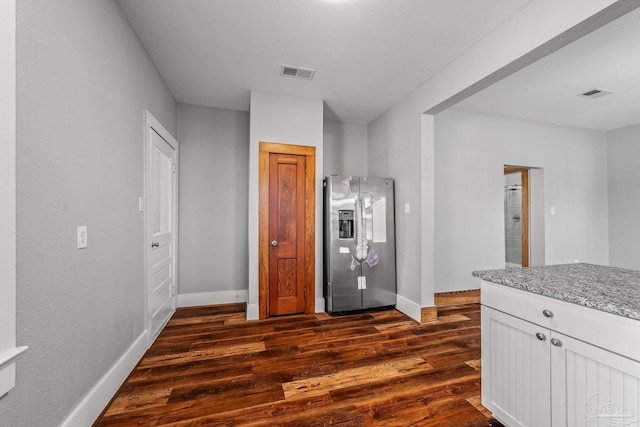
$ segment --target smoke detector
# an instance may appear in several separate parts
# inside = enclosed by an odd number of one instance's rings
[[[588,91],[580,94],[578,96],[586,98],[594,99],[603,97],[604,96],[614,93],[614,92],[610,90],[594,88],[594,89]]]
[[[312,80],[317,70],[312,69],[282,65],[281,74],[283,76],[294,77],[308,80]]]

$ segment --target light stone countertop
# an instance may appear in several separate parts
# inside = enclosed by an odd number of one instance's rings
[[[571,264],[478,271],[474,271],[472,275],[487,281],[534,293],[572,303],[577,304],[633,319],[640,320],[640,271],[582,263]]]

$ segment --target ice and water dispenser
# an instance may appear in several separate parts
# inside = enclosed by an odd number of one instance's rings
[[[338,210],[339,218],[339,239],[352,239],[354,236],[354,210]]]

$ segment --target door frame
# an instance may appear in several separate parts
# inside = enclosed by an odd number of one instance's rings
[[[529,173],[529,168],[522,167],[504,166],[504,175],[520,172],[521,174],[521,192],[522,196],[521,217],[522,221],[521,242],[522,249],[521,254],[521,267],[528,267],[530,262],[529,255],[529,181],[528,177]]]
[[[259,198],[258,264],[259,298],[258,296],[259,319],[265,319],[269,317],[269,228],[269,180],[270,174],[269,157],[270,153],[297,155],[306,156],[305,184],[305,222],[304,251],[305,263],[304,267],[305,297],[305,314],[315,313],[315,165],[316,151],[315,147],[266,142],[260,141],[259,146],[259,182],[258,186]]]
[[[144,110],[144,160],[144,196],[139,202],[139,211],[144,212],[143,220],[144,283],[144,299],[145,303],[144,316],[144,322],[148,337],[147,348],[151,346],[157,336],[152,336],[151,325],[150,304],[148,290],[150,278],[149,273],[150,251],[153,238],[153,232],[151,228],[152,221],[148,207],[148,202],[151,197],[151,182],[150,175],[151,167],[150,160],[152,139],[151,132],[157,132],[175,151],[175,162],[173,178],[172,239],[173,256],[172,261],[172,270],[174,274],[172,291],[173,303],[173,311],[177,308],[178,278],[178,205],[179,143],[149,111]]]

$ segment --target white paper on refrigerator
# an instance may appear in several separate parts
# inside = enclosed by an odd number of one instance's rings
[[[376,199],[372,207],[372,239],[373,243],[383,243],[387,241],[386,218],[386,197],[381,197]]]

